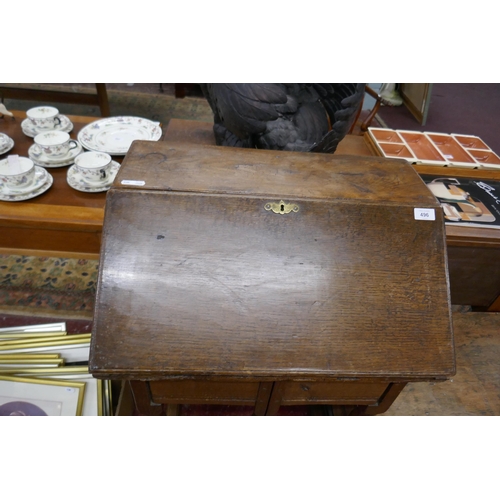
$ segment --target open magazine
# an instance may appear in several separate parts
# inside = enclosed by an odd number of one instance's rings
[[[500,181],[483,180],[477,179],[422,175],[420,176],[441,204],[444,211],[446,224],[480,227],[500,228]]]

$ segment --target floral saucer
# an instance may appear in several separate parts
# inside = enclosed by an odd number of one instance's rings
[[[14,191],[6,188],[2,185],[0,185],[0,200],[5,201],[24,201],[41,195],[51,187],[53,183],[53,177],[42,167],[35,165],[35,180],[28,188],[21,191]]]
[[[131,145],[134,140],[141,140],[158,141],[162,135],[162,130],[159,122],[154,122],[149,119],[131,116],[119,116],[117,117],[110,117],[97,120],[85,126],[78,134],[78,141],[82,144],[84,148],[93,151],[104,152],[111,155],[124,156],[128,151]]]
[[[27,117],[21,124],[22,131],[26,136],[34,138],[39,133],[48,131],[46,129],[40,130],[32,124],[32,123]],[[62,131],[70,133],[73,128],[73,124],[67,116],[63,115],[57,115],[60,119],[60,123],[54,126],[54,130]]]
[[[14,146],[14,142],[12,138],[11,138],[7,135],[3,133],[0,133],[0,155],[1,155],[11,150]]]
[[[37,165],[41,166],[45,168],[56,168],[68,166],[74,163],[74,159],[81,153],[83,149],[81,145],[78,142],[78,146],[68,151],[68,153],[56,159],[47,156],[40,147],[36,143],[29,147],[28,154],[29,158]]]
[[[83,192],[95,193],[109,190],[113,182],[120,167],[119,163],[115,161],[112,161],[111,166],[110,173],[108,181],[104,184],[100,185],[92,184],[87,183],[76,169],[74,165],[68,169],[67,176],[67,181],[70,187],[74,188],[76,190]]]

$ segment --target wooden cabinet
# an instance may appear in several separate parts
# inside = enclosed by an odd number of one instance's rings
[[[412,168],[404,162],[379,158],[253,150],[135,141],[107,197],[89,370],[98,378],[130,379],[140,413],[159,413],[161,405],[187,403],[255,404],[255,414],[275,414],[281,405],[310,404],[351,405],[362,409],[357,413],[385,411],[407,381],[442,380],[454,374],[455,365],[446,270],[444,224],[439,205]],[[417,209],[433,215],[423,219]]]

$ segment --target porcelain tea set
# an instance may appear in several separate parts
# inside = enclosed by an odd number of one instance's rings
[[[14,142],[12,138],[11,138],[7,135],[3,133],[0,133],[0,155],[6,153],[11,150],[14,146]]]
[[[71,139],[69,132],[74,128],[69,118],[60,114],[57,108],[50,106],[40,106],[27,111],[27,118],[20,124],[24,134],[35,139],[28,151],[28,158],[16,155],[11,155],[0,161],[0,201],[22,201],[36,197],[48,190],[53,185],[53,176],[46,170],[52,168],[69,167],[66,178],[69,186],[79,191],[94,193],[106,191],[110,188],[121,165],[112,159],[107,152],[92,150],[84,152],[81,142]],[[0,134],[0,154],[8,153],[14,146],[14,141],[5,134]]]
[[[35,165],[31,159],[15,155],[11,155],[5,159],[0,161],[0,200],[5,201],[23,201],[38,196],[48,190],[53,185],[53,177],[42,167]]]
[[[64,115],[60,115],[57,108],[50,106],[41,106],[29,109],[26,113],[27,118],[20,124],[24,134],[33,138],[41,132],[49,130],[57,130],[67,132],[71,132],[73,128],[73,125],[68,117]]]

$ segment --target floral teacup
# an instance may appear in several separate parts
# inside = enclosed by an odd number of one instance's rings
[[[112,159],[110,155],[106,153],[90,151],[81,154],[76,157],[74,161],[75,165],[74,168],[82,177],[86,183],[98,185],[99,184],[104,184],[108,181],[112,163]]]
[[[35,136],[34,141],[40,151],[50,158],[57,158],[65,155],[72,149],[78,147],[77,141],[70,139],[70,135],[66,132],[53,130],[51,131],[43,132]]]
[[[15,155],[11,155],[5,159],[0,161],[0,188],[5,188],[8,190],[21,192],[33,184],[35,177],[35,166],[32,160],[28,158]]]
[[[57,108],[50,106],[41,106],[39,107],[32,108],[27,111],[27,116],[31,122],[34,127],[39,130],[47,130],[54,129],[55,126],[61,123],[59,116],[59,111]]]

